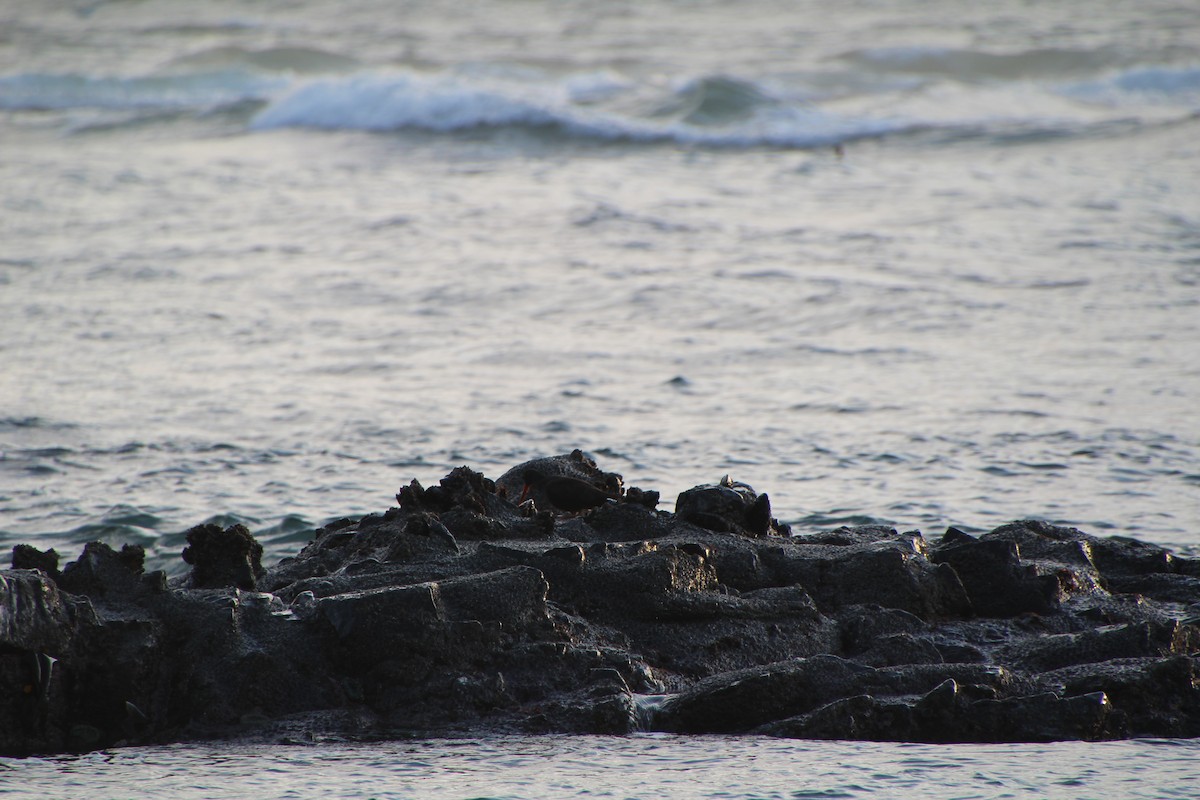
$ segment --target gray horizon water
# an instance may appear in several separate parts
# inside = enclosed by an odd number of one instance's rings
[[[775,515],[801,533],[875,522],[936,537],[949,525],[976,532],[1027,517],[1200,553],[1200,14],[1181,2],[931,3],[684,3],[483,2],[460,8],[417,2],[248,0],[0,3],[0,552],[19,542],[56,548],[66,564],[91,540],[144,545],[148,567],[181,574],[185,530],[206,521],[246,523],[264,545],[268,564],[297,551],[324,521],[385,510],[412,478],[428,485],[464,463],[492,477],[529,458],[583,448],[632,485],[660,491],[667,511],[679,491],[729,475],[770,494]],[[134,748],[112,759],[116,786],[164,752]],[[207,769],[210,749],[169,749],[175,770]],[[1113,751],[1128,759],[1161,757],[1158,744],[1129,743]],[[1016,749],[984,750],[997,770],[1013,768]],[[928,771],[920,794],[955,796]],[[882,782],[845,795],[889,797]]]

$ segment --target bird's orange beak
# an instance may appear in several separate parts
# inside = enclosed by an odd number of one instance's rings
[[[529,493],[532,484],[525,483],[519,500],[517,504],[519,506],[525,501]]]

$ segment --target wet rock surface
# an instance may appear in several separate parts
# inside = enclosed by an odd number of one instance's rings
[[[463,466],[429,489],[414,481],[399,491],[397,508],[323,527],[300,553],[264,569],[260,548],[246,529],[200,526],[187,533],[189,574],[174,580],[144,570],[141,548],[93,544],[59,571],[57,552],[15,547],[12,569],[0,571],[0,753],[11,755],[85,750],[127,744],[232,737],[273,741],[512,732],[746,732],[794,737],[940,742],[988,742],[1200,736],[1200,563],[1130,538],[1102,538],[1036,521],[1015,522],[978,537],[953,529],[936,537],[872,526],[795,537],[771,515],[768,497],[728,478],[682,493],[674,514],[656,510],[657,493],[630,487],[577,452],[517,466],[494,481]],[[611,498],[589,510],[565,512],[528,486],[529,470],[591,484]]]

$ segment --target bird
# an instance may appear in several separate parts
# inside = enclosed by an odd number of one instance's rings
[[[600,506],[616,496],[586,481],[562,475],[547,475],[532,469],[523,473],[524,487],[518,505],[524,502],[532,490],[538,491],[542,497],[558,510],[570,513],[576,513]]]

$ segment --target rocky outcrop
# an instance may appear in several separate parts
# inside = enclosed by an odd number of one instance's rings
[[[798,537],[772,517],[768,497],[728,478],[682,493],[675,514],[656,510],[657,493],[631,488],[578,452],[518,466],[494,481],[463,466],[429,489],[414,481],[397,493],[398,508],[321,528],[299,553],[265,569],[250,531],[206,525],[187,532],[189,574],[174,580],[145,569],[141,548],[92,544],[59,572],[57,554],[19,545],[10,570],[0,571],[0,754],[17,755],[224,736],[280,740],[329,736],[363,737],[496,731],[740,733],[816,738],[985,742],[1199,735],[1200,564],[1141,541],[1093,536],[1035,521],[1015,522],[978,537],[953,529],[936,538],[879,527],[846,528]],[[615,499],[582,514],[542,508],[521,477],[531,470],[588,482]]]

